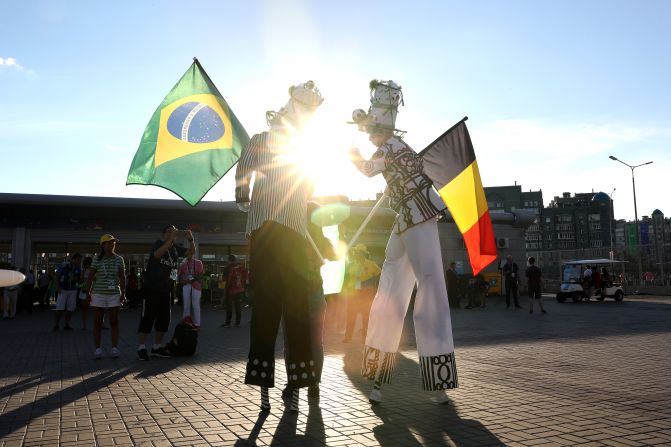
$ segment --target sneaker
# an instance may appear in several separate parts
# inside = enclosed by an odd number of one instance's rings
[[[230,328],[231,327],[230,323],[223,323],[225,324],[221,324],[220,327],[226,328]]]
[[[60,329],[61,328],[57,325],[52,328],[52,332],[58,332]]]
[[[544,310],[541,310],[542,315],[543,314],[546,314],[547,313],[546,310],[542,309]]]
[[[100,348],[96,348],[96,349],[94,352],[94,358],[97,360],[101,359],[103,356],[103,352],[102,348],[98,347]]]
[[[449,402],[449,398],[445,390],[441,390],[439,391],[435,391],[435,395],[433,399],[437,404],[448,404]]]
[[[378,404],[380,403],[382,399],[382,395],[381,390],[374,388],[371,392],[369,396],[369,402],[372,404]]]
[[[110,353],[110,357],[113,358],[119,358],[120,356],[120,352],[116,347],[112,347]]]
[[[67,325],[62,328],[67,331],[70,331],[74,329],[71,326]]]
[[[149,356],[146,349],[139,349],[137,352],[138,361],[139,360],[144,361],[149,360]]]
[[[152,348],[151,351],[151,356],[153,357],[170,358],[171,356],[170,352],[164,347],[159,347],[158,349]]]

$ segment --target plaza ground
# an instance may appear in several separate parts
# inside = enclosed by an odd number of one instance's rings
[[[344,343],[331,308],[326,339],[327,355],[320,402],[311,402],[303,391],[299,414],[285,412],[280,392],[284,379],[281,345],[277,350],[277,388],[271,390],[271,413],[259,413],[259,390],[243,384],[248,341],[249,313],[245,311],[241,328],[220,328],[225,316],[221,310],[206,308],[196,357],[136,361],[138,310],[122,310],[121,358],[93,360],[92,332],[82,332],[79,313],[73,319],[74,331],[51,333],[53,312],[36,310],[31,315],[21,314],[13,321],[0,321],[0,446],[185,445],[371,446],[496,445],[529,446],[574,445],[613,446],[671,445],[671,297],[642,296],[625,298],[624,302],[557,303],[549,294],[544,300],[548,315],[529,314],[523,297],[524,309],[506,310],[503,298],[489,298],[487,310],[454,310],[452,314],[460,388],[449,392],[450,405],[436,405],[421,389],[411,317],[407,319],[393,384],[383,386],[384,402],[372,407],[367,399],[371,384],[359,376],[362,343],[357,335],[351,343]],[[173,308],[173,324],[178,319],[182,308]],[[109,347],[109,331],[103,331],[104,346]]]

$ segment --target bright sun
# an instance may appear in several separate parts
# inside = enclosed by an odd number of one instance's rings
[[[310,178],[315,185],[314,196],[323,196],[344,195],[351,199],[375,198],[375,194],[384,190],[384,182],[380,175],[374,178],[368,178],[355,169],[348,157],[348,151],[351,146],[359,147],[364,157],[369,156],[373,153],[374,149],[368,139],[366,134],[358,131],[354,125],[346,124],[341,116],[334,117],[318,111],[306,126],[296,142],[297,162]]]

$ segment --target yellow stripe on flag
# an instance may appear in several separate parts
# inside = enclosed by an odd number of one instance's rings
[[[478,168],[477,161],[474,161],[451,181],[438,191],[444,201],[448,207],[453,218],[457,226],[462,234],[468,231],[480,218],[488,209],[487,203]]]

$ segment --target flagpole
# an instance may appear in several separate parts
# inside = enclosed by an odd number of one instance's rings
[[[310,244],[318,256],[321,262],[324,263],[324,258],[321,253],[313,239],[309,233],[310,232],[306,230],[306,237],[308,240]]]
[[[381,205],[384,199],[387,197],[386,190],[385,191],[364,220],[361,225],[352,238],[348,244],[346,248],[346,253],[350,249],[357,240],[360,235],[365,227],[370,221],[377,210]]]

